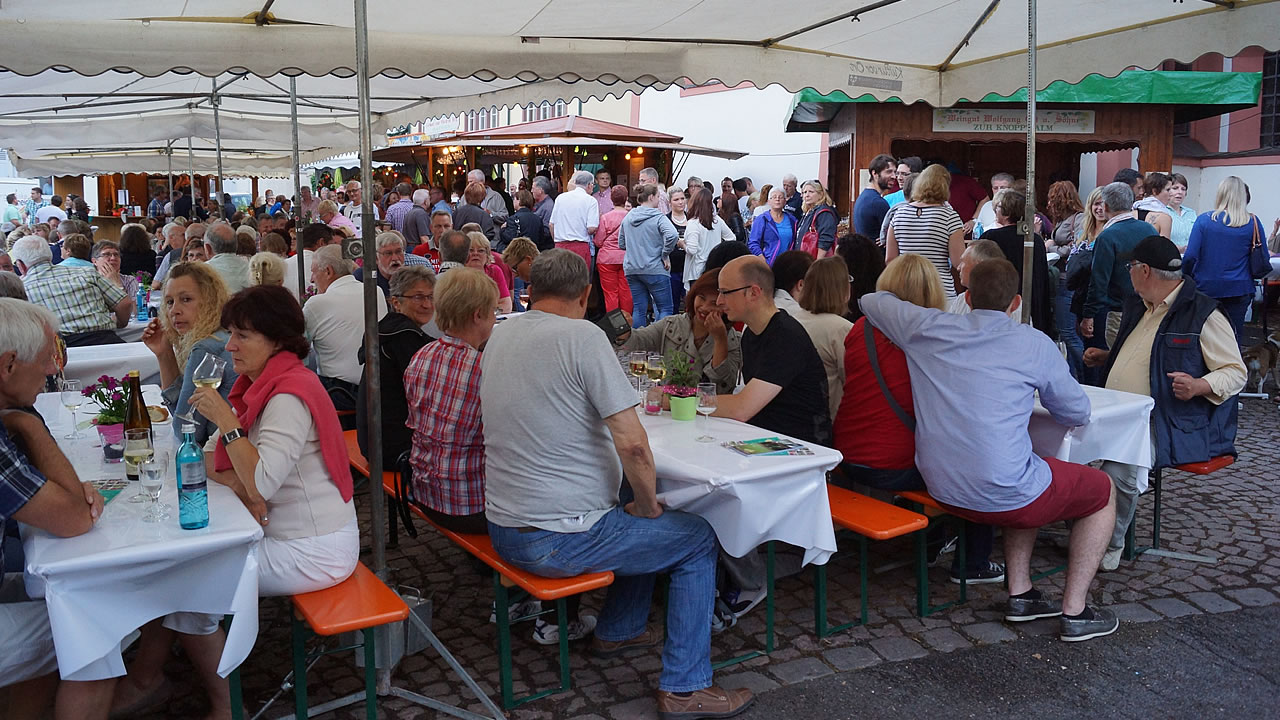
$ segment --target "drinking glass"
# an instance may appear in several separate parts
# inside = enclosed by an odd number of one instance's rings
[[[139,477],[141,477],[141,466],[154,458],[154,447],[151,429],[146,428],[125,429],[125,444],[124,455],[126,466],[132,464],[138,468]],[[137,491],[128,501],[132,503],[141,503],[146,501],[146,497],[142,494],[140,482]]]
[[[630,372],[636,379],[636,388],[639,393],[641,389],[640,382],[640,378],[647,376],[647,354],[643,351],[632,351],[629,357],[629,368]]]
[[[207,354],[194,370],[192,375],[193,383],[197,388],[207,388],[218,389],[223,379],[226,366],[226,361],[214,354]],[[188,408],[188,413],[178,417],[193,424],[198,424],[196,410]]]
[[[158,522],[169,519],[169,506],[159,503],[159,498],[163,487],[163,483],[167,465],[167,457],[163,451],[156,451],[152,458],[139,465],[139,472],[142,488],[150,502],[150,506],[142,518],[146,522]]]
[[[715,383],[699,383],[697,390],[697,396],[698,400],[697,411],[704,418],[715,412],[717,405],[717,391]],[[699,421],[703,428],[703,434],[695,439],[699,442],[713,442],[717,439],[705,433],[706,419]]]
[[[660,383],[663,379],[665,375],[665,369],[663,365],[663,355],[656,353],[652,353],[647,356],[647,375],[649,379],[655,383]]]
[[[83,403],[84,399],[80,380],[70,379],[63,379],[60,385],[60,397],[62,405],[70,411],[72,428],[70,433],[64,436],[64,439],[81,439],[83,435],[76,426],[76,411]]]

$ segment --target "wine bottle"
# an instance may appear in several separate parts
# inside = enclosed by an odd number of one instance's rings
[[[151,429],[150,416],[141,389],[139,371],[131,371],[127,376],[125,385],[126,389],[126,411],[124,428],[126,432],[135,429]],[[139,481],[139,470],[137,462],[131,462],[126,448],[126,474],[129,481]]]

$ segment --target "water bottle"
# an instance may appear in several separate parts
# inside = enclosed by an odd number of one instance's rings
[[[179,514],[180,524],[183,529],[198,529],[206,527],[209,522],[207,491],[207,482],[203,454],[194,439],[195,424],[184,424],[182,427],[183,441],[176,456],[179,497]]]
[[[142,283],[139,283],[136,295],[136,318],[138,321],[145,322],[149,320],[148,303],[148,294],[147,290]]]

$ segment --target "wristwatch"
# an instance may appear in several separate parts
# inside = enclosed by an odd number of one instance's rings
[[[222,439],[224,447],[228,446],[233,442],[246,436],[241,428],[238,427],[222,435]]]

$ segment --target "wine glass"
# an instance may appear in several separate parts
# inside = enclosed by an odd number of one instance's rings
[[[227,361],[211,353],[205,355],[193,372],[192,379],[194,385],[198,388],[206,388],[218,389],[223,379]],[[177,416],[182,419],[198,425],[196,410],[189,408],[187,414]]]
[[[652,353],[647,356],[647,375],[649,379],[655,383],[661,382],[665,375],[665,369],[663,365],[663,355],[656,353]]]
[[[714,413],[717,407],[717,389],[715,383],[699,383],[697,390],[697,412],[704,417]],[[703,434],[695,439],[699,442],[713,442],[717,439],[705,433],[706,420],[702,420]]]
[[[64,439],[81,439],[83,435],[76,426],[76,412],[83,403],[84,399],[80,380],[70,379],[65,379],[61,381],[60,392],[61,404],[70,411],[72,428],[70,433],[64,436]]]
[[[163,486],[163,482],[167,465],[167,457],[163,451],[156,451],[152,458],[142,463],[139,467],[142,490],[150,501],[150,506],[142,518],[146,522],[158,522],[169,519],[169,506],[158,503]]]
[[[126,474],[140,479],[140,466],[152,460],[154,456],[154,446],[151,428],[125,428],[125,440],[124,457],[126,465]],[[136,493],[128,500],[132,503],[141,503],[146,501],[146,497],[142,493],[140,485]]]
[[[647,354],[643,351],[632,351],[629,357],[629,368],[630,372],[636,379],[636,386],[637,392],[640,392],[640,378],[645,377],[647,373]]]

